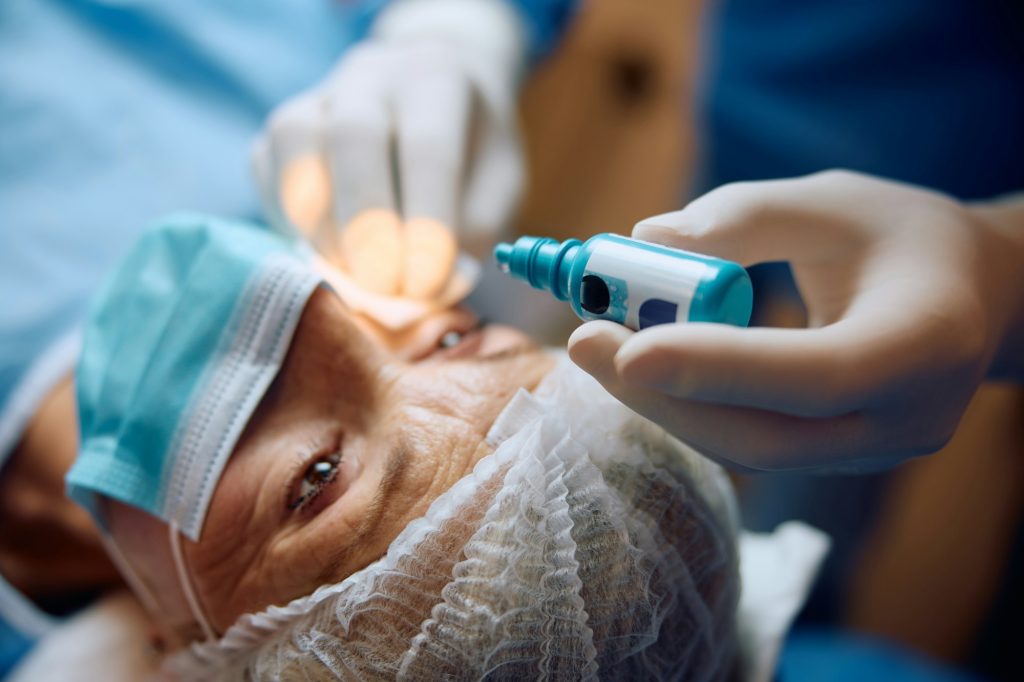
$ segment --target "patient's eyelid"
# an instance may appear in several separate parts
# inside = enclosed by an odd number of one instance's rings
[[[297,511],[303,509],[319,496],[324,490],[337,479],[341,459],[340,452],[318,459],[306,468],[293,491],[287,506],[290,511]]]
[[[326,489],[338,479],[342,461],[342,451],[340,440],[328,448],[311,449],[313,455],[300,457],[287,479],[285,506],[290,512],[299,511],[306,507]]]

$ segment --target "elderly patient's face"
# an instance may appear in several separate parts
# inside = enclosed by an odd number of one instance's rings
[[[336,582],[380,557],[407,523],[423,514],[431,502],[469,471],[487,451],[482,441],[495,418],[519,387],[533,387],[551,368],[551,359],[524,336],[507,328],[487,327],[474,333],[475,320],[465,311],[439,313],[404,334],[389,334],[354,315],[332,294],[318,290],[306,308],[281,371],[241,437],[216,489],[199,544],[185,541],[185,556],[203,607],[216,630],[223,632],[237,616],[308,594],[320,585]],[[172,625],[189,620],[179,594],[167,550],[166,532],[154,532],[157,521],[122,505],[111,505],[111,522],[115,539],[162,602],[159,606]],[[448,332],[467,332],[460,344],[443,350],[438,341]]]

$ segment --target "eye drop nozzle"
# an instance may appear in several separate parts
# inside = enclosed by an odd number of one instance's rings
[[[528,236],[519,238],[514,244],[502,243],[495,248],[495,258],[503,271],[537,289],[550,291],[557,299],[569,301],[574,311],[584,320],[609,319],[636,330],[659,324],[690,321],[723,323],[744,326],[749,322],[752,305],[752,287],[746,271],[737,263],[610,234],[599,234],[584,242],[573,239],[562,242],[553,239]]]
[[[525,236],[518,239],[515,244],[501,243],[495,249],[495,256],[502,270],[516,278],[527,281],[530,285],[537,289],[550,291],[558,300],[569,300],[568,288],[571,268],[575,255],[581,244],[580,240],[571,239],[560,243],[555,239]]]

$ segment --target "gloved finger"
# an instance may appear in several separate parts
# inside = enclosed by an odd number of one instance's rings
[[[269,158],[268,164],[270,181],[267,192],[273,199],[275,213],[283,217],[305,234],[312,233],[324,216],[325,204],[322,171],[319,178],[309,173],[320,161],[324,135],[324,99],[317,91],[310,91],[294,97],[272,113],[267,125],[265,152]],[[322,198],[310,204],[310,187]]]
[[[617,372],[626,384],[646,387],[680,398],[772,410],[798,416],[836,416],[858,409],[869,399],[869,388],[861,381],[865,355],[874,350],[856,320],[846,320],[823,328],[811,329],[738,328],[726,325],[688,324],[661,325],[641,331],[623,342],[614,359]]]
[[[402,294],[407,297],[429,300],[437,298],[445,288],[454,270],[458,253],[458,246],[451,228],[434,219],[420,217],[406,221],[403,236],[404,240],[402,278]]]
[[[401,212],[405,219],[430,218],[454,229],[460,222],[458,207],[461,201],[465,156],[472,100],[471,84],[455,60],[444,51],[428,45],[419,48],[413,73],[407,75],[404,87],[394,93]]]
[[[385,64],[374,62],[372,53],[355,53],[349,55],[341,69],[330,77],[326,154],[331,179],[333,226],[321,251],[334,252],[356,282],[365,290],[384,295],[398,295],[401,291],[404,246],[396,206],[391,149],[392,118],[383,88],[388,82]],[[338,243],[333,247],[329,246],[333,238]]]
[[[859,412],[822,419],[793,416],[766,410],[705,403],[671,397],[654,389],[626,384],[615,369],[615,354],[631,333],[613,323],[592,322],[580,327],[570,338],[569,355],[574,362],[597,379],[612,395],[640,414],[650,419],[706,455],[732,468],[766,471],[796,470],[838,466],[847,461],[860,461],[876,442],[878,434],[875,425]]]
[[[636,333],[631,330],[614,322],[601,320],[584,323],[571,334],[567,345],[570,358],[579,366],[605,386],[616,385],[621,381],[614,361],[615,355],[620,347],[624,344]]]
[[[403,293],[407,296],[426,299],[434,298],[444,287],[454,269],[457,252],[454,231],[461,222],[459,212],[464,174],[465,147],[468,130],[472,91],[468,80],[449,53],[430,45],[417,47],[416,73],[409,74],[406,86],[395,93],[400,202],[405,220],[405,259]]]
[[[340,245],[338,257],[353,280],[365,291],[388,296],[400,295],[403,278],[404,254],[405,247],[401,222],[396,212],[389,209],[366,209],[359,213],[345,225],[341,232]]]
[[[388,104],[381,90],[380,73],[374,69],[359,69],[357,63],[339,72],[333,81],[328,102],[326,133],[326,156],[331,178],[334,217],[337,225],[342,227],[361,212],[370,209],[396,210],[391,153],[391,139],[392,119]]]
[[[615,357],[616,371],[624,383],[649,388],[680,398],[771,410],[797,416],[835,416],[891,401],[903,388],[944,377],[950,381],[969,379],[970,367],[956,361],[958,342],[951,349],[935,341],[948,333],[944,320],[934,315],[912,313],[925,299],[883,288],[862,293],[851,305],[845,317],[824,327],[808,329],[737,328],[725,325],[697,324],[664,325],[647,329],[623,339]]]
[[[478,257],[484,257],[502,235],[521,198],[524,185],[524,158],[514,120],[502,121],[497,114],[486,121],[481,120],[473,127],[477,134],[474,138],[469,171],[469,179],[466,187],[462,212],[463,224],[460,240],[464,248]]]
[[[828,173],[807,178],[731,184],[716,189],[695,200],[681,210],[644,219],[636,224],[632,233],[635,238],[733,260],[745,265],[771,261],[811,262],[830,259],[844,249],[849,249],[862,236],[852,229],[838,238],[835,221],[831,217],[839,206],[851,201],[849,189],[843,187]]]

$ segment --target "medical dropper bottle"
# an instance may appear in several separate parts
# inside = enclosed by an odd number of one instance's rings
[[[746,270],[737,263],[607,233],[597,235],[584,242],[574,239],[561,242],[548,238],[525,236],[513,243],[499,243],[493,252],[502,270],[540,290],[548,290],[559,300],[568,300],[575,313],[583,320],[612,320],[635,330],[675,322],[709,322],[747,326],[752,308],[752,286]]]

